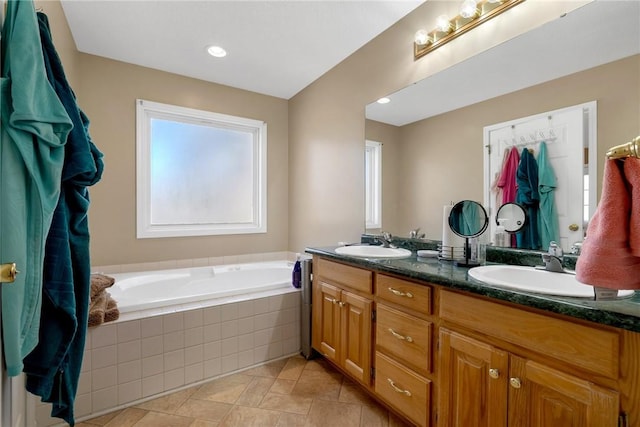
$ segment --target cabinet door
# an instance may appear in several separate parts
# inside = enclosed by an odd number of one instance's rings
[[[442,427],[506,427],[507,419],[508,377],[509,358],[508,353],[485,343],[442,328],[439,335],[440,343],[439,357],[440,365],[439,377],[440,381],[438,425]]]
[[[618,393],[598,386],[589,382],[550,368],[542,364],[511,355],[511,361],[509,401],[509,427],[613,427],[617,426],[619,410],[619,397]]]
[[[324,282],[320,282],[318,286],[314,286],[313,323],[313,343],[315,348],[326,357],[337,363],[338,363],[340,342],[341,301],[341,289]]]
[[[371,376],[370,372],[372,355],[372,344],[371,340],[372,332],[371,328],[372,324],[372,300],[362,297],[343,290],[342,297],[342,344],[341,363],[345,370],[358,380],[367,385],[371,384]]]

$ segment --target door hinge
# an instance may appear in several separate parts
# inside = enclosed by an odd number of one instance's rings
[[[370,376],[373,381],[375,378],[375,368],[371,367],[373,368],[370,368]]]
[[[372,321],[376,321],[376,310],[372,310],[371,315],[371,319]]]
[[[489,155],[490,155],[492,150],[491,149],[491,145],[489,144],[484,146],[488,149],[487,150]]]
[[[621,413],[619,416],[618,423],[618,427],[628,427],[628,423],[627,414],[625,413]]]

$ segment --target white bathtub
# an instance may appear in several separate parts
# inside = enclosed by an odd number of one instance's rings
[[[286,261],[270,261],[253,263],[142,272],[111,274],[115,279],[115,284],[107,290],[115,300],[121,314],[150,309],[173,307],[196,302],[198,306],[215,305],[216,301],[223,303],[245,299],[276,294],[280,291],[286,292],[294,290],[291,283],[293,263]]]

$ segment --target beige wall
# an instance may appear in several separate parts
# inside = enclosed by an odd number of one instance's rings
[[[282,251],[287,251],[288,219],[288,136],[288,108],[286,100],[267,96],[85,54],[80,54],[81,83],[78,97],[80,105],[91,119],[90,131],[94,142],[104,154],[105,170],[102,180],[91,191],[90,223],[92,260],[94,265],[118,264]],[[175,238],[136,239],[136,179],[135,102],[137,98],[265,121],[268,127],[267,146],[268,199],[267,204],[267,233],[229,236],[210,236]]]
[[[455,15],[456,2],[430,0],[425,3],[295,96],[289,101],[290,206],[289,249],[298,251],[307,246],[335,245],[339,241],[356,241],[364,230],[364,106],[383,96],[442,70],[469,57],[558,17],[564,12],[577,8],[589,1],[571,2],[528,1],[508,11],[499,18],[477,28],[417,61],[413,60],[412,42],[415,31],[444,13]],[[417,188],[407,190],[400,200],[410,197],[430,203],[430,195]],[[429,221],[430,217],[410,225],[411,229]],[[443,193],[454,195],[441,180]],[[440,196],[432,202],[441,206]]]

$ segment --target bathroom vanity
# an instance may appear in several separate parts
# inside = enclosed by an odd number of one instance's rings
[[[367,259],[339,255],[331,248],[308,248],[314,259],[312,346],[346,375],[360,384],[370,394],[407,420],[420,427],[523,427],[527,426],[640,427],[640,296],[618,301],[588,301],[531,294],[486,286],[468,278],[467,269],[433,259],[411,257],[400,259]]]

